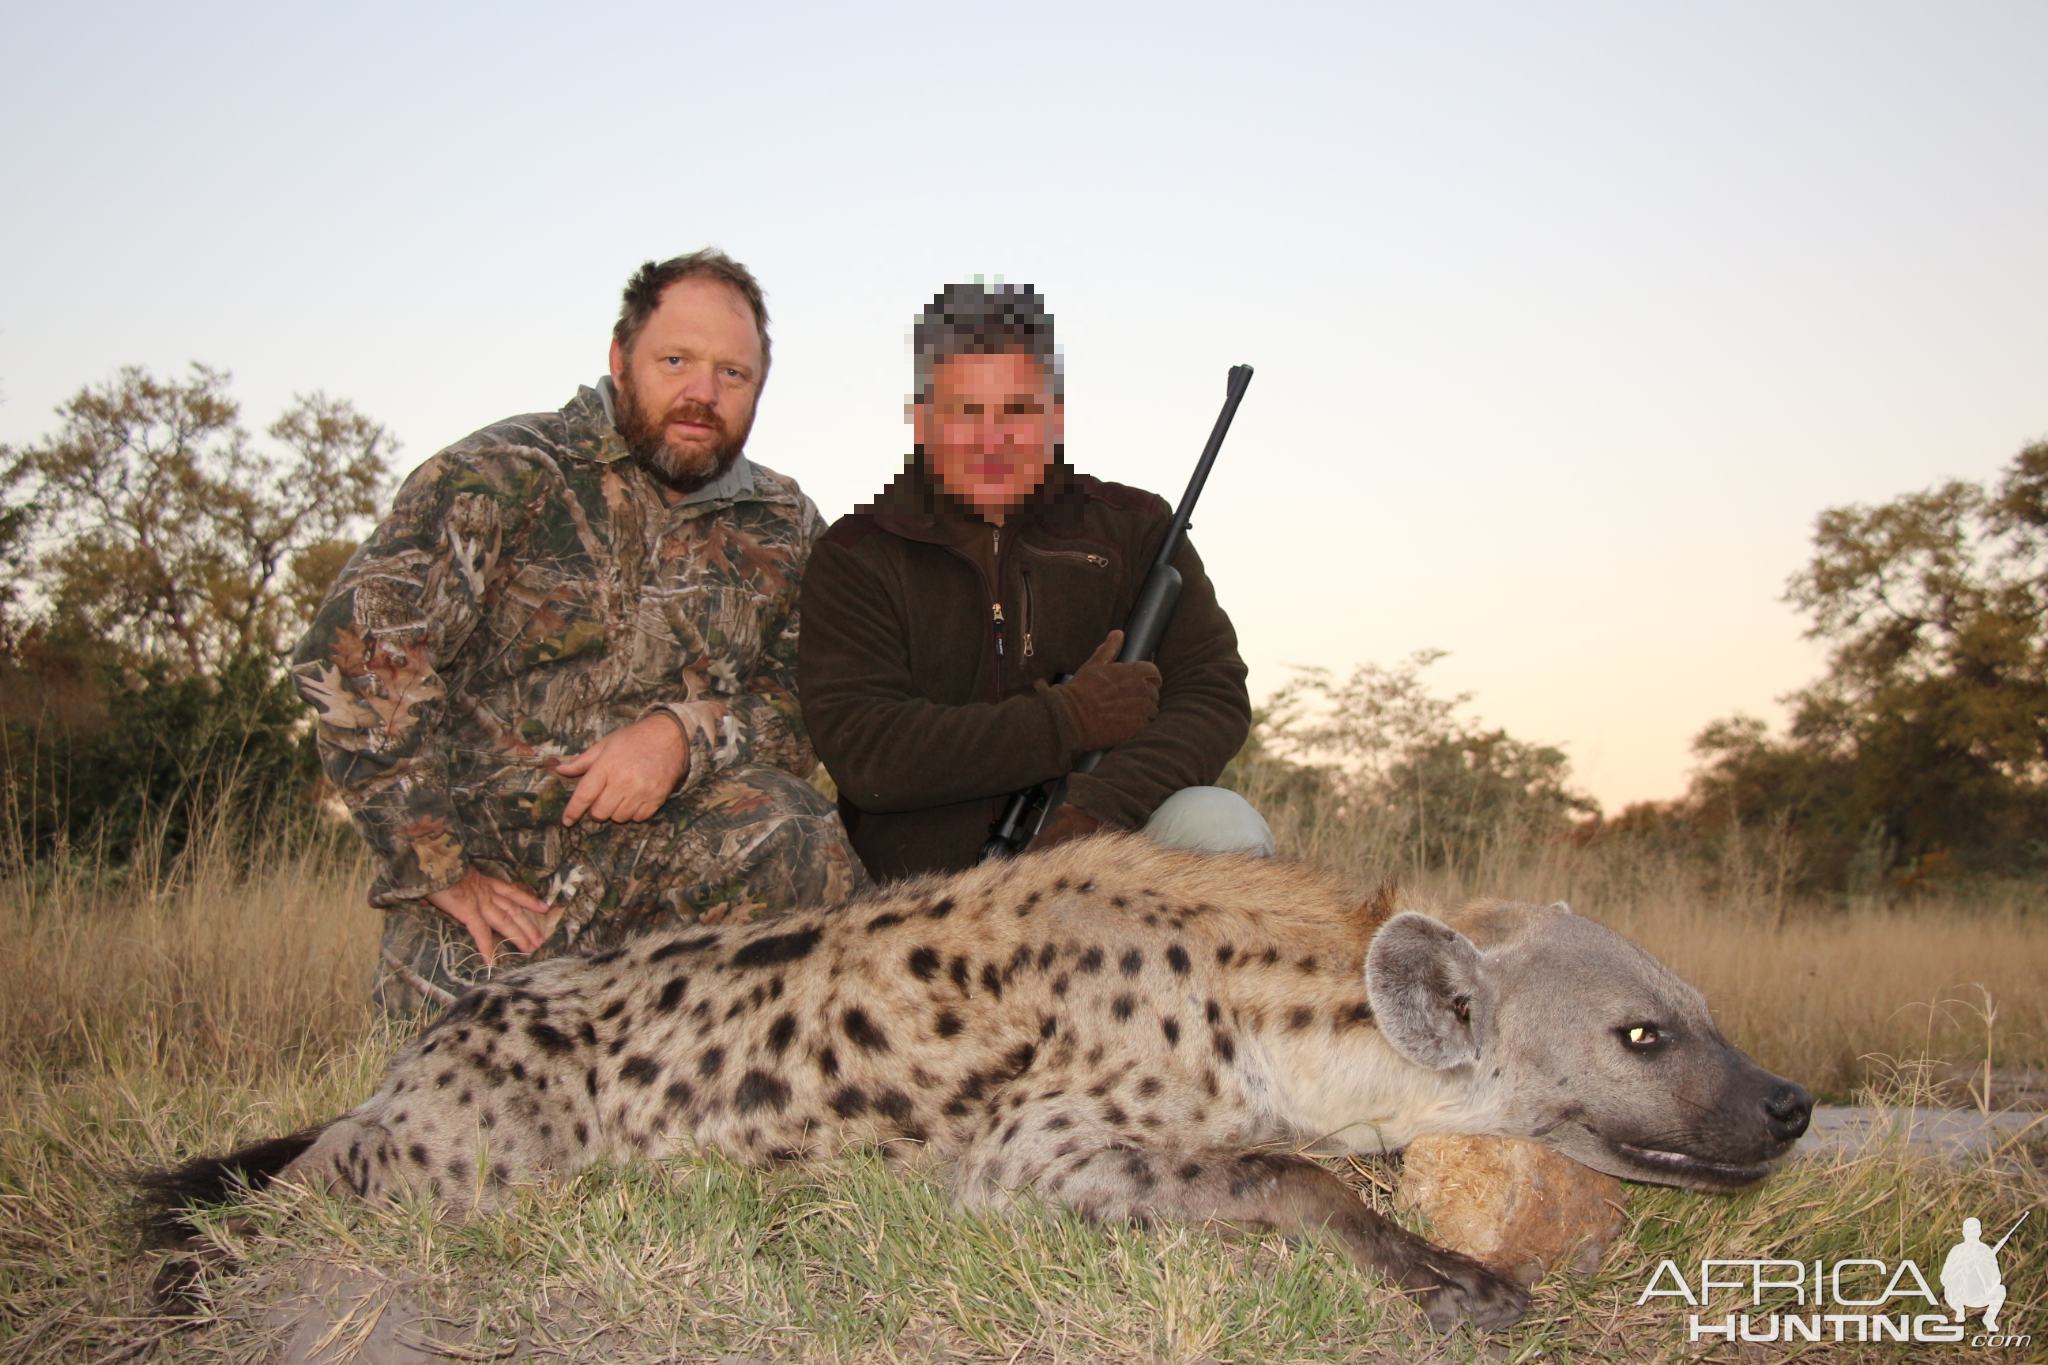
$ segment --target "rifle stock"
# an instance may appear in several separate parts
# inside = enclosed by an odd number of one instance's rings
[[[1191,516],[1253,373],[1251,365],[1237,365],[1229,371],[1225,402],[1124,626],[1125,636],[1117,663],[1143,662],[1155,653],[1172,618],[1184,583],[1171,562],[1184,538]],[[1066,779],[1062,777],[1013,794],[992,827],[977,861],[1016,856],[1033,840],[1064,798]],[[1092,772],[1106,752],[1099,749],[1083,755],[1075,764],[1074,772]],[[1055,681],[1065,683],[1073,675],[1065,673]]]

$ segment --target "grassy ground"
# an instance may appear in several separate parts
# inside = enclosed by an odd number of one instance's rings
[[[280,850],[245,873],[204,851],[159,876],[0,878],[0,1192],[0,1358],[10,1362],[273,1359],[285,1332],[274,1312],[296,1284],[347,1282],[355,1311],[336,1324],[330,1349],[371,1342],[393,1299],[416,1303],[454,1359],[695,1360],[731,1355],[858,1361],[1644,1360],[1689,1357],[1683,1304],[1636,1301],[1660,1259],[1673,1258],[1696,1280],[1701,1257],[1913,1258],[1932,1283],[1965,1215],[1999,1234],[2048,1191],[2032,1159],[1950,1169],[1883,1153],[1834,1164],[1805,1163],[1732,1200],[1635,1188],[1628,1232],[1591,1281],[1546,1283],[1527,1323],[1490,1339],[1434,1338],[1407,1306],[1322,1249],[1097,1227],[1050,1215],[962,1221],[947,1214],[938,1180],[866,1160],[764,1174],[713,1161],[596,1171],[529,1194],[515,1210],[471,1224],[298,1198],[220,1232],[243,1253],[243,1272],[214,1280],[194,1322],[155,1317],[141,1259],[120,1224],[123,1172],[325,1119],[367,1095],[397,1039],[379,1032],[361,1008],[376,925],[359,898],[368,874],[346,854]],[[2023,905],[1928,904],[1827,914],[1775,902],[1767,877],[1719,876],[1710,889],[1667,866],[1608,866],[1581,850],[1505,850],[1482,866],[1408,876],[1408,898],[1422,905],[1482,890],[1571,900],[1646,942],[1707,991],[1732,1036],[1777,1070],[1841,1090],[1884,1071],[1865,1055],[1959,1063],[2040,1064],[2048,919]],[[2036,1216],[2005,1254],[2008,1325],[2048,1340],[2048,1275]],[[1799,1348],[1797,1359],[2036,1359],[2039,1345],[2001,1350],[1827,1343]],[[1282,826],[1289,843],[1364,877],[1369,860],[1325,829]],[[1361,1195],[1385,1205],[1393,1165],[1351,1168]],[[1707,1359],[1784,1359],[1777,1346],[1713,1347]]]

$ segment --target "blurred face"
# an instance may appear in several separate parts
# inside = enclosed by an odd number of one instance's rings
[[[1028,500],[1042,485],[1063,435],[1063,414],[1052,394],[1052,375],[1027,353],[949,356],[934,364],[931,401],[915,407],[912,419],[930,471],[946,491],[968,503],[987,518],[1000,524],[1006,512]]]
[[[657,477],[682,492],[694,491],[728,471],[740,456],[750,430],[764,370],[759,331],[743,297],[715,278],[689,277],[668,286],[628,356],[615,341],[611,349],[610,370],[618,392],[616,428],[635,457]]]

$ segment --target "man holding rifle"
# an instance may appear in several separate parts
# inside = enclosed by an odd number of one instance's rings
[[[802,590],[799,689],[812,742],[839,786],[840,812],[866,868],[880,880],[972,866],[1013,793],[1065,778],[1063,796],[1028,846],[1035,849],[1105,829],[1142,829],[1161,842],[1213,850],[1271,852],[1271,836],[1259,814],[1234,794],[1210,786],[1248,733],[1250,706],[1234,634],[1193,549],[1183,540],[1169,561],[1182,577],[1182,594],[1151,662],[1117,662],[1126,621],[1168,532],[1172,512],[1157,495],[1076,473],[1063,459],[1062,375],[1043,298],[1026,286],[949,285],[916,321],[915,455],[875,499],[836,523],[815,548]],[[1108,750],[1091,772],[1076,769],[1087,754]]]

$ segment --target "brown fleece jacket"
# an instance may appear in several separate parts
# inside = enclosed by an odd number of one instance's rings
[[[1069,773],[1080,752],[1073,720],[1051,680],[1079,668],[1109,632],[1122,626],[1166,532],[1171,510],[1157,495],[1055,467],[1039,497],[995,528],[935,489],[915,461],[869,504],[835,523],[813,550],[801,591],[798,688],[809,738],[839,787],[841,811],[856,849],[875,878],[887,879],[970,866],[1009,793]],[[1249,732],[1250,706],[1235,634],[1192,547],[1184,542],[1174,562],[1184,578],[1184,592],[1155,659],[1163,675],[1158,716],[1143,733],[1107,754],[1093,774],[1073,775],[1066,799],[1113,827],[1138,828],[1174,790],[1213,782]]]

